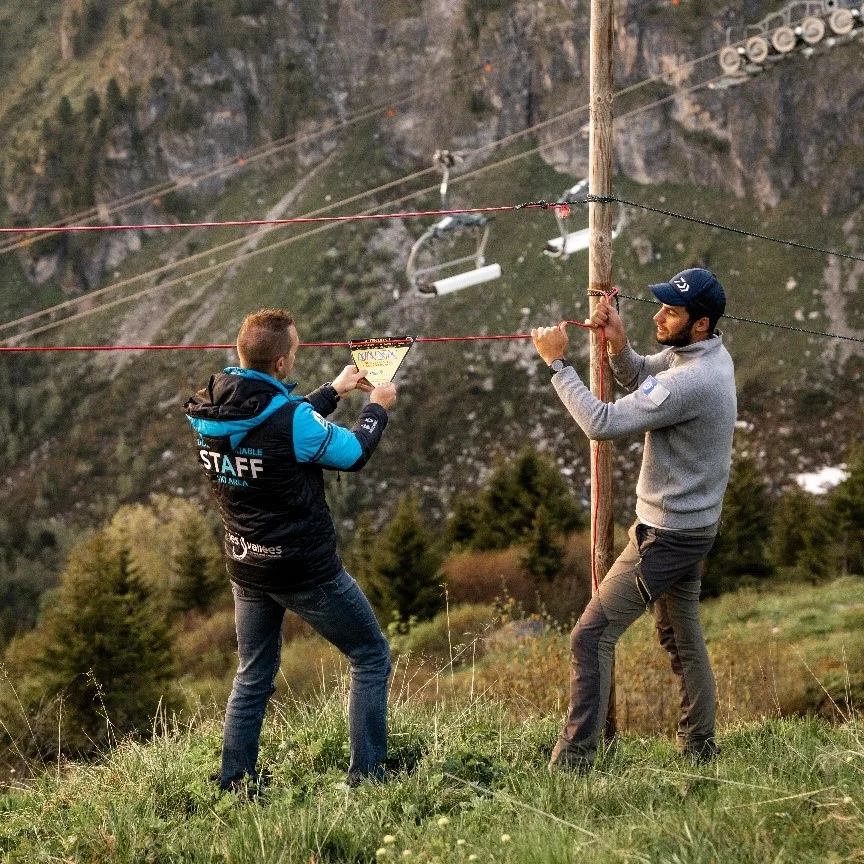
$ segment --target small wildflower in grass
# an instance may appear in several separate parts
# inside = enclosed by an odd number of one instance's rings
[[[502,834],[501,837],[501,842],[504,843],[509,843],[511,840],[511,836],[508,834]]]
[[[851,804],[853,803],[853,799],[849,796],[845,796],[843,799],[843,803],[846,804]]]
[[[447,816],[443,816],[439,818],[438,823],[437,823],[439,827],[444,828],[450,824],[450,820]]]
[[[466,844],[465,840],[461,838],[460,838],[456,840],[456,845],[458,846],[462,846]]]
[[[383,836],[382,840],[385,845],[391,844],[395,843],[396,839],[397,838],[393,835],[388,834]]]
[[[471,861],[477,861],[478,859],[478,855],[473,853],[468,856],[468,860]]]
[[[413,852],[409,849],[405,849],[402,853],[403,858],[407,858],[411,856],[412,856]]]
[[[390,850],[386,847],[382,847],[377,849],[375,855],[376,853],[376,858],[385,858],[389,856]]]

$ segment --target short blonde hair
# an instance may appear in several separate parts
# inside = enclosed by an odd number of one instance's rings
[[[267,373],[271,371],[278,357],[288,355],[292,346],[290,329],[294,324],[293,316],[285,310],[277,309],[265,309],[249,315],[243,321],[237,336],[237,350],[242,367]]]

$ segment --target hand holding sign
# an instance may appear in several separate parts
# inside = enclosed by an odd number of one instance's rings
[[[389,410],[395,402],[397,393],[395,385],[391,382],[378,385],[373,388],[369,400],[371,404],[378,404],[386,410]]]
[[[365,373],[365,381],[371,386],[375,386],[390,383],[404,360],[414,341],[411,336],[401,338],[377,338],[349,343],[353,360],[358,369],[363,369]]]
[[[357,389],[367,392],[372,392],[373,386],[365,379],[366,369],[358,368],[355,364],[350,364],[344,368],[340,374],[333,380],[332,385],[340,398]]]

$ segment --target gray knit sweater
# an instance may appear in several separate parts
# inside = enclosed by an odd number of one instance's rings
[[[719,520],[731,463],[732,443],[737,407],[733,362],[719,335],[681,348],[669,348],[651,356],[639,356],[629,344],[610,360],[616,380],[631,393],[612,403],[603,403],[592,394],[571,366],[553,376],[553,384],[561,400],[588,437],[595,440],[617,439],[635,433],[645,432],[643,460],[637,488],[637,518],[650,524],[671,529],[690,529],[710,526]]]

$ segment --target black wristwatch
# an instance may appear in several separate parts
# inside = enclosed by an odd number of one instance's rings
[[[550,372],[554,375],[561,371],[570,365],[565,358],[560,358],[553,361],[549,366]]]

